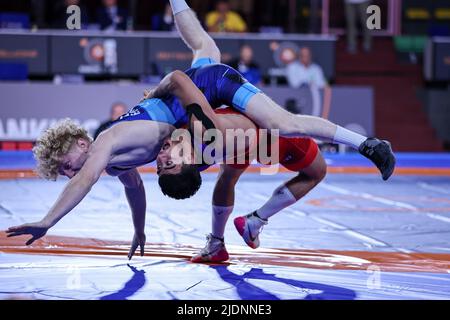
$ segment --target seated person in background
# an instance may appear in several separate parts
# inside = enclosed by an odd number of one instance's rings
[[[56,3],[53,9],[51,27],[59,29],[67,29],[67,20],[69,16],[66,11],[68,7],[72,5],[76,5],[80,7],[81,21],[81,25],[82,29],[86,29],[87,25],[88,25],[89,21],[87,13],[87,8],[81,4],[80,5],[80,0],[66,0]]]
[[[239,14],[235,12],[230,10],[230,6],[228,0],[219,0],[216,4],[216,10],[211,12],[207,14],[206,19],[206,25],[209,32],[246,32],[247,28],[246,24],[242,18]]]
[[[124,103],[120,102],[115,102],[111,107],[110,119],[102,123],[96,131],[94,135],[94,140],[97,139],[98,135],[105,130],[116,120],[121,116],[126,113],[128,109],[126,105]]]
[[[313,63],[311,50],[307,47],[300,48],[299,56],[299,60],[288,64],[286,68],[286,75],[289,85],[293,88],[299,88],[303,85],[307,85],[313,87],[324,90],[324,98],[322,110],[322,118],[328,118],[330,109],[331,99],[331,89],[326,80],[322,69],[318,64]]]
[[[117,0],[103,0],[103,7],[99,8],[97,12],[97,20],[100,25],[102,30],[114,31],[115,30],[126,30],[127,26],[127,22],[128,14],[126,9],[118,7]]]
[[[237,59],[231,61],[229,65],[240,72],[251,84],[258,86],[261,82],[261,73],[259,67],[253,60],[253,49],[248,45],[242,45],[240,52],[240,57]]]
[[[173,15],[172,10],[169,3],[166,4],[166,5],[163,13],[155,14],[157,15],[152,16],[152,30],[155,31],[172,31],[176,30],[175,23]]]

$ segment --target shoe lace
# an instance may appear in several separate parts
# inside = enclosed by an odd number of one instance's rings
[[[260,234],[263,230],[265,225],[269,224],[268,223],[267,221],[262,220],[262,224],[263,223],[259,228],[258,230],[258,234]]]
[[[264,219],[263,219],[256,214],[256,212],[254,212],[247,215],[247,218],[252,219],[256,219],[261,225],[259,226],[257,234],[254,235],[255,237],[260,234],[263,230],[265,225],[269,224],[268,223],[268,221]]]
[[[206,236],[207,242],[204,248],[200,250],[202,255],[206,255],[210,254],[213,250],[217,246],[217,242],[220,242],[221,245],[223,242],[222,240],[216,237],[215,237],[211,234],[207,234]],[[215,241],[216,243],[214,243]]]

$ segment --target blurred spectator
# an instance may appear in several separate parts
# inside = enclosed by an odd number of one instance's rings
[[[324,91],[324,95],[322,111],[322,117],[328,118],[331,101],[331,89],[326,80],[322,69],[318,64],[313,63],[311,50],[307,46],[300,49],[298,61],[291,62],[286,68],[286,75],[289,85],[293,88],[299,88],[303,85],[306,85],[312,88],[323,89]]]
[[[102,123],[99,127],[95,132],[94,136],[94,140],[96,139],[101,132],[105,130],[110,126],[112,122],[116,120],[121,116],[126,113],[128,108],[127,107],[124,103],[120,102],[117,102],[112,105],[111,110],[110,119]]]
[[[117,0],[103,0],[103,7],[98,9],[97,14],[97,18],[102,30],[106,30],[110,31],[117,30],[126,30],[127,26],[128,13],[126,9],[117,6]]]
[[[66,23],[69,16],[67,13],[67,8],[72,5],[76,5],[80,7],[81,19],[81,25],[82,29],[86,29],[89,22],[88,16],[87,12],[88,12],[87,8],[84,5],[80,4],[80,0],[63,0],[65,1],[60,1],[55,5],[52,16],[52,22],[51,24],[53,28],[62,29],[68,28],[67,27]]]
[[[167,3],[165,7],[165,9],[164,13],[157,14],[152,17],[152,30],[157,31],[172,31],[176,30],[175,23],[171,7],[169,3]]]
[[[367,0],[345,0],[345,8],[347,28],[347,48],[349,53],[357,53],[357,18],[360,22],[363,36],[363,47],[364,51],[368,52],[371,50],[372,42],[370,30],[367,27],[366,23],[368,15],[366,11],[368,6],[370,5],[371,1]]]
[[[230,6],[228,0],[219,0],[216,4],[216,10],[211,12],[207,14],[206,19],[206,25],[209,32],[245,32],[247,29],[247,25],[239,14],[235,12],[230,10]]]
[[[252,47],[248,45],[242,45],[240,52],[240,57],[232,61],[228,64],[237,70],[251,83],[258,86],[261,82],[261,72],[259,67],[253,60],[254,53]]]
[[[311,50],[307,46],[300,49],[299,55],[299,59],[292,62],[287,65],[286,70],[287,77],[289,85],[294,88],[299,88],[303,84],[311,85],[313,84],[320,88],[324,88],[326,85],[326,80],[324,76],[322,68],[318,64],[313,63]]]

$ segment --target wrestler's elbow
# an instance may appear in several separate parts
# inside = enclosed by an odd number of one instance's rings
[[[174,70],[170,75],[169,78],[170,86],[169,84],[169,89],[170,93],[180,96],[185,94],[189,85],[189,81],[190,81],[189,77],[183,72],[178,70]]]
[[[93,172],[84,172],[82,175],[80,172],[79,177],[80,181],[81,180],[85,187],[90,189],[99,179],[101,175],[101,172],[91,171]]]
[[[179,70],[174,70],[170,75],[170,83],[176,88],[182,87],[186,80],[188,76],[183,72]]]
[[[78,180],[86,186],[91,187],[98,181],[102,174],[106,166],[100,165],[101,161],[99,159],[99,162],[94,164],[92,162],[85,164],[85,166],[75,175]]]
[[[118,176],[119,179],[122,183],[126,189],[140,189],[142,185],[143,187],[143,182],[140,175],[137,170],[138,169],[134,169],[129,171]]]

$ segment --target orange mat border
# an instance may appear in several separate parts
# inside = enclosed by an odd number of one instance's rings
[[[231,260],[222,264],[249,264],[307,268],[311,269],[346,270],[364,270],[390,272],[423,272],[447,274],[450,269],[450,254],[442,253],[412,252],[413,253],[342,250],[329,250],[260,248],[256,250],[245,247],[239,247],[233,246],[230,251]],[[30,236],[6,237],[5,231],[0,231],[0,252],[10,254],[29,254],[62,256],[66,255],[89,256],[122,256],[125,260],[131,243],[122,241],[112,241],[96,239],[48,235],[38,240],[31,246],[23,245]],[[199,251],[200,247],[189,245],[162,243],[147,243],[144,256],[147,257],[185,260],[188,264],[191,257]]]
[[[450,168],[404,167],[400,167],[395,170],[394,175],[415,175],[438,176],[446,176],[450,177]],[[339,174],[378,174],[379,172],[376,168],[364,167],[328,167],[328,173]],[[0,180],[28,178],[37,178],[37,175],[35,171],[30,169],[16,169],[12,170],[0,170]],[[139,172],[146,174],[152,173],[156,173],[156,168],[152,167],[143,167],[139,168]],[[259,173],[262,167],[250,166],[246,172],[249,173]],[[207,173],[216,173],[219,171],[219,167],[215,166],[205,171]],[[286,173],[290,171],[283,167],[279,167],[279,173]]]

